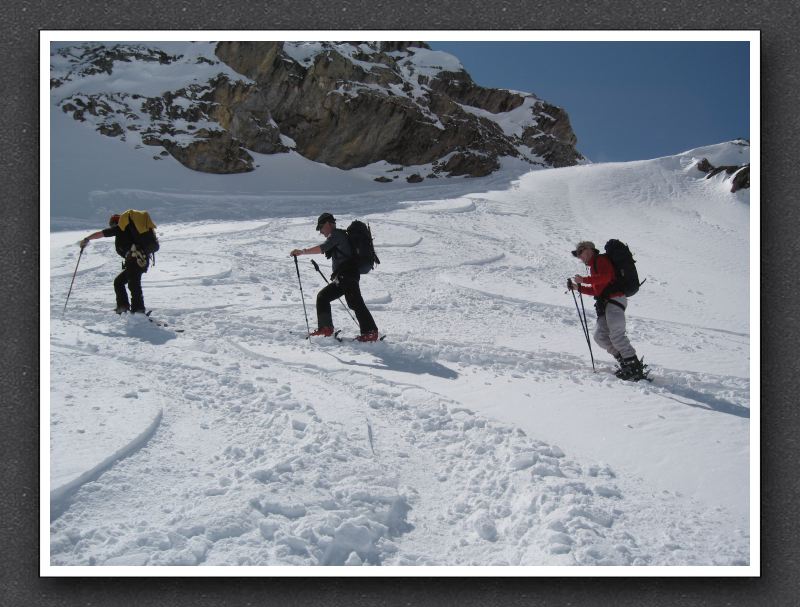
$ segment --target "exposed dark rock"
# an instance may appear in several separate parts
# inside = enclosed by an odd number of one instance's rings
[[[406,180],[409,183],[419,183],[423,181],[424,179],[419,174],[415,173],[407,177]]]
[[[124,131],[120,125],[116,123],[109,124],[101,124],[97,129],[101,134],[112,137],[117,137],[123,134]]]
[[[741,189],[749,188],[750,184],[749,177],[749,172],[750,165],[748,164],[740,168],[735,174],[732,181],[732,185],[731,192],[735,192]]]
[[[732,193],[744,188],[749,188],[749,163],[745,165],[730,165],[715,167],[704,157],[696,165],[698,169],[706,174],[706,180],[724,172],[728,175],[733,175],[731,191]]]
[[[453,155],[444,165],[444,169],[451,176],[459,176],[466,175],[474,177],[486,176],[499,168],[499,163],[496,157],[481,156],[476,154],[459,152]]]
[[[166,150],[183,165],[191,169],[203,172],[225,174],[249,172],[253,170],[253,158],[241,147],[241,143],[226,133],[204,139],[197,139],[185,146],[179,145],[170,140],[160,141]]]
[[[696,165],[699,170],[704,173],[708,173],[710,171],[714,168],[708,160],[707,158],[702,158]]]

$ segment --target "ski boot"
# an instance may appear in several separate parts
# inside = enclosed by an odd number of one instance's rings
[[[378,330],[373,330],[362,334],[356,337],[356,341],[363,342],[373,342],[379,340],[379,335]]]
[[[309,334],[309,336],[318,336],[329,337],[334,334],[334,328],[330,326],[321,327],[314,331]]]
[[[114,310],[115,314],[121,315],[124,313],[128,313],[130,310],[129,306],[125,305],[117,305]]]
[[[643,359],[638,359],[635,355],[634,357],[626,358],[622,360],[621,368],[614,374],[620,379],[628,381],[638,381],[644,379],[648,379],[647,365],[643,364]]]

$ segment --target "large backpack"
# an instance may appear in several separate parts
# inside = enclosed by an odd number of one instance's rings
[[[375,252],[371,231],[369,225],[355,219],[347,228],[346,231],[358,268],[360,274],[365,274],[372,270],[380,261]]]
[[[616,239],[610,239],[604,246],[605,254],[611,262],[614,268],[615,274],[615,278],[604,291],[603,296],[606,297],[610,293],[617,291],[622,291],[626,297],[630,297],[636,294],[644,281],[639,282],[638,273],[636,267],[636,263],[630,250],[626,244]]]
[[[136,247],[150,257],[161,248],[155,231],[156,227],[147,211],[142,211],[130,209],[120,215],[119,223],[119,227],[128,234],[131,240]]]

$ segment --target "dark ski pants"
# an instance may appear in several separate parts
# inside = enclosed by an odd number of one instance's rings
[[[359,324],[361,334],[377,330],[376,324],[363,299],[360,289],[360,274],[354,277],[348,276],[340,276],[337,280],[330,283],[318,293],[316,303],[318,322],[318,327],[333,327],[331,308],[331,303],[343,295],[348,306],[354,312]]]
[[[114,280],[114,288],[118,307],[129,307],[132,312],[145,312],[145,307],[141,283],[141,275],[147,271],[148,266],[141,268],[134,259],[127,259],[123,264],[123,270]],[[131,302],[130,305],[126,288],[126,283],[131,295]]]

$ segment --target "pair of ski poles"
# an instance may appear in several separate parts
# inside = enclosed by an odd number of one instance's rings
[[[301,298],[303,305],[308,334],[310,335],[310,329],[301,280],[299,270],[299,266],[297,256],[294,256],[294,260],[301,294]],[[322,277],[326,284],[330,283],[320,269],[316,261],[310,260],[315,269]],[[338,299],[356,325],[358,326],[358,322],[342,300],[340,296]]]
[[[573,299],[575,303],[578,315],[589,350],[592,364],[593,372],[596,372],[591,344],[585,310],[583,302],[582,293],[578,290],[580,297],[580,308],[578,308],[578,300],[575,295],[575,291],[578,286],[573,284],[571,279],[568,279],[568,290],[572,292]]]

